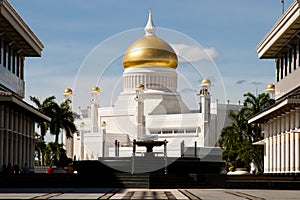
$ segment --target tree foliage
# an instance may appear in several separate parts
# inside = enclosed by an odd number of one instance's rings
[[[61,144],[54,142],[49,142],[46,147],[46,153],[45,155],[46,165],[53,166],[65,167],[66,166],[72,162],[72,160],[66,156],[66,151],[63,147],[63,146],[62,142]]]
[[[51,122],[39,122],[38,125],[40,128],[42,138],[41,139],[43,140],[46,133],[49,128],[50,130],[50,134],[53,134],[55,137],[55,142],[58,143],[58,139],[59,135],[62,130],[65,130],[66,136],[68,138],[72,138],[72,135],[77,132],[77,129],[74,123],[75,118],[79,115],[71,111],[70,105],[71,101],[68,99],[63,102],[60,104],[56,103],[55,99],[57,99],[53,96],[47,98],[42,102],[36,97],[30,97],[30,98],[36,105],[39,110],[51,118]]]
[[[65,100],[65,101],[60,104],[61,105],[56,104],[53,109],[54,109],[54,111],[51,115],[50,132],[51,134],[55,135],[55,142],[58,142],[58,138],[61,131],[64,130],[67,138],[72,138],[72,135],[77,132],[77,129],[74,123],[75,118],[75,114],[71,111],[70,105],[71,101],[69,100]]]
[[[65,150],[63,148],[63,144],[58,143],[59,134],[64,130],[67,138],[72,138],[72,135],[78,131],[74,123],[75,118],[79,116],[71,110],[70,105],[71,101],[69,99],[59,104],[55,100],[55,95],[47,98],[42,102],[36,97],[30,97],[31,101],[33,101],[37,107],[37,109],[44,113],[46,115],[51,118],[51,121],[49,122],[42,121],[38,122],[38,126],[40,129],[40,134],[36,134],[36,138],[35,145],[36,153],[40,164],[45,165],[43,164],[54,165],[62,165],[68,161]],[[49,129],[51,134],[55,136],[55,141],[50,143],[46,144],[44,138]]]
[[[55,98],[55,96],[51,96],[47,98],[42,102],[38,99],[40,98],[30,96],[30,100],[34,102],[37,107],[37,109],[48,116],[49,116],[53,113],[53,109],[56,105]],[[39,121],[37,124],[40,129],[40,139],[43,140],[44,140],[45,135],[49,127],[50,123],[48,122],[43,121]]]
[[[46,148],[46,144],[44,140],[41,135],[36,132],[35,133],[35,156],[38,160],[38,165],[44,165],[45,163],[44,157],[45,155]]]
[[[239,167],[244,168],[248,168],[251,161],[255,162],[257,166],[259,171],[263,171],[263,150],[264,150],[262,145],[253,145],[253,143],[261,140],[264,138],[262,128],[260,124],[248,124],[248,120],[253,116],[275,103],[275,100],[270,98],[268,94],[263,93],[256,96],[250,93],[243,94],[245,98],[244,102],[244,106],[237,112],[230,112],[229,117],[233,122],[228,126],[223,128],[218,142],[219,146],[223,149],[222,157],[226,162],[228,167],[232,166],[235,168]]]

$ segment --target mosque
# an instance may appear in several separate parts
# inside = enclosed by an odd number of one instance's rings
[[[67,141],[67,149],[70,157],[74,157],[78,160],[95,160],[101,157],[130,157],[132,154],[133,141],[147,141],[151,140],[160,141],[167,141],[167,156],[180,157],[189,147],[198,148],[197,157],[204,157],[208,153],[218,155],[221,159],[221,149],[215,146],[222,128],[229,125],[230,120],[227,116],[230,111],[238,111],[242,106],[238,104],[222,104],[217,101],[211,103],[211,81],[206,78],[202,80],[199,95],[199,108],[196,110],[190,110],[177,91],[178,77],[176,70],[179,62],[176,53],[168,43],[156,36],[156,28],[153,23],[152,17],[152,13],[150,10],[148,21],[144,30],[145,36],[137,40],[128,48],[123,57],[123,90],[112,107],[100,107],[100,88],[96,86],[91,90],[91,102],[87,109],[82,109],[79,111],[80,119],[74,121],[78,128],[79,133],[73,137],[72,141]],[[65,98],[72,98],[72,90],[68,87],[64,92]],[[163,151],[163,146],[152,149],[157,157]],[[136,152],[142,156],[146,148],[137,146]]]

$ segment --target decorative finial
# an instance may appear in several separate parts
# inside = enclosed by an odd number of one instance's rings
[[[63,94],[66,95],[72,95],[73,93],[72,89],[68,88],[65,89]]]
[[[148,21],[145,28],[144,27],[145,35],[146,36],[155,36],[156,28],[153,23],[152,18],[152,9],[150,9],[149,14]]]

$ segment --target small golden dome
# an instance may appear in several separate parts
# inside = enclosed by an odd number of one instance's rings
[[[64,91],[64,95],[72,95],[73,93],[73,92],[70,88],[66,88]]]
[[[96,86],[92,88],[91,93],[100,93],[100,91],[101,91],[99,87]]]
[[[201,85],[201,86],[210,85],[211,85],[211,81],[207,78],[206,78],[202,80]]]
[[[136,87],[136,89],[144,90],[144,85],[142,84],[137,84]]]
[[[269,91],[274,91],[275,89],[275,85],[273,84],[268,84],[266,90]]]
[[[175,69],[177,68],[178,62],[177,56],[176,54],[170,45],[161,39],[155,36],[145,36],[135,42],[129,47],[124,55],[123,60],[123,64],[124,68],[128,68],[149,67],[169,67]]]

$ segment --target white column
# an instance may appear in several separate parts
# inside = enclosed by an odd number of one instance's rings
[[[264,124],[265,130],[264,138],[265,142],[264,151],[264,173],[268,173],[269,164],[268,162],[269,154],[268,156],[269,151],[268,150],[269,146],[269,142],[268,137],[270,133],[269,130],[269,122],[268,122]]]
[[[294,133],[295,127],[295,111],[293,108],[290,113],[290,124],[289,129],[286,129],[292,133],[290,133],[291,135],[290,139],[291,141],[290,143],[291,147],[290,146],[291,154],[290,156],[291,158],[290,163],[291,161],[291,172],[295,172],[295,161],[296,163],[295,159],[296,155],[294,154],[296,154],[295,149],[295,131]]]
[[[269,160],[269,172],[273,172],[274,167],[273,160],[273,153],[274,155],[273,148],[273,138],[271,135],[269,138],[269,153],[270,151],[269,157],[270,155]]]
[[[299,132],[295,132],[295,172],[300,172],[300,165],[299,161],[300,163],[299,154]]]
[[[276,149],[277,143],[277,139],[276,135],[273,135],[273,153],[274,151],[273,156],[273,173],[276,173],[277,169],[277,148]]]
[[[276,137],[277,141],[277,172],[280,172],[281,170],[281,136],[279,132],[277,135],[277,139]]]
[[[285,156],[284,158],[285,151],[284,153],[285,149],[285,144],[284,146],[285,139],[284,135],[286,126],[286,118],[285,114],[282,114],[281,117],[281,126],[280,143],[280,167],[281,165],[280,170],[283,173],[285,170]]]
[[[290,136],[289,138],[290,134],[288,131],[285,135],[285,160],[286,170],[284,171],[289,172],[290,170]]]
[[[276,162],[276,172],[280,172],[281,167],[280,166],[281,162],[280,164],[280,153],[281,155],[280,148],[280,141],[281,125],[281,117],[278,117],[277,120],[277,126],[276,139],[275,137],[276,141],[276,157],[277,155]]]
[[[272,136],[274,132],[274,121],[272,118],[270,121],[270,133],[268,139],[269,137],[269,172],[273,172],[273,165],[274,167],[273,160],[273,153],[274,155],[273,148],[273,140]]]
[[[281,155],[281,171],[282,173],[285,172],[286,168],[285,161],[286,161],[285,154],[285,133],[283,133],[285,132],[281,133],[280,137],[281,139],[280,143]]]
[[[299,134],[298,130],[299,132],[300,118],[300,111],[299,107],[296,107],[295,110],[295,129],[297,132],[295,134],[295,170],[296,172],[300,172],[300,157],[299,153],[300,155],[299,148],[300,148],[299,145],[300,145],[299,142]]]
[[[277,125],[276,123],[277,121],[276,117],[273,122],[274,130],[272,138],[273,142],[272,145],[273,143],[273,152],[272,150],[273,154],[273,173],[275,173],[277,169],[277,156],[276,147],[277,139],[276,141]]]
[[[294,138],[295,134],[296,133],[292,132],[290,134],[290,172],[294,172],[295,168],[295,153]]]

